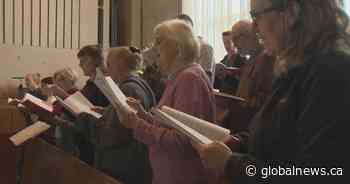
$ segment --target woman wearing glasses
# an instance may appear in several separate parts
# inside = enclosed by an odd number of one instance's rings
[[[345,164],[348,160],[349,152],[345,146],[349,137],[348,130],[345,128],[350,120],[350,75],[349,36],[346,30],[348,23],[348,18],[339,6],[337,0],[251,0],[252,17],[262,39],[266,50],[279,58],[278,68],[280,72],[279,78],[275,83],[273,93],[253,120],[249,138],[240,145],[248,148],[248,152],[244,153],[233,152],[221,143],[215,143],[211,145],[195,145],[203,160],[208,166],[224,171],[233,183],[316,183],[345,183],[344,178]],[[313,168],[324,170],[317,175],[309,172]],[[337,177],[320,177],[321,175],[335,176]],[[288,177],[292,175],[304,177]]]
[[[199,64],[195,63],[196,59],[199,55],[199,43],[190,26],[183,21],[179,20],[172,20],[161,23],[154,29],[155,41],[155,46],[159,53],[160,57],[158,62],[160,70],[168,79],[166,87],[158,106],[165,105],[208,121],[214,122],[215,118],[215,105],[213,91],[208,77],[203,69]],[[137,108],[139,113],[126,112],[123,116],[122,124],[128,128],[133,129],[134,137],[148,146],[150,160],[153,171],[153,184],[204,184],[208,183],[210,171],[204,168],[198,155],[190,143],[190,139],[182,134],[178,133],[175,129],[164,126],[153,118],[150,114],[146,114],[141,108]],[[134,103],[135,107],[139,107]]]

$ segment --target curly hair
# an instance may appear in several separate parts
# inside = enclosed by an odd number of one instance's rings
[[[349,23],[349,19],[347,15],[341,7],[338,0],[271,0],[273,6],[286,6],[284,7],[280,7],[282,11],[288,7],[288,3],[294,1],[299,5],[299,13],[297,21],[287,35],[287,48],[285,54],[286,57],[291,58],[306,58],[308,54],[314,51],[325,53],[338,47],[338,44],[341,39],[346,46],[350,46],[350,37],[347,31]]]

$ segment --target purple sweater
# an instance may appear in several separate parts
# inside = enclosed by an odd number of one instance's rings
[[[134,131],[135,138],[146,144],[149,149],[149,155],[153,171],[153,184],[207,184],[213,175],[209,170],[205,169],[197,153],[192,146],[189,139],[185,136],[170,128],[165,127],[155,121],[151,122],[141,121]],[[206,74],[199,64],[193,64],[178,73],[175,77],[175,79],[168,82],[163,95],[158,105],[160,106],[165,105],[211,122],[215,122],[215,100],[208,78]]]

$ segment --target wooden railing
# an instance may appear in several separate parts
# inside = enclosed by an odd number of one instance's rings
[[[33,139],[18,147],[16,147],[9,141],[9,137],[26,126],[25,120],[21,113],[13,106],[7,105],[7,99],[2,99],[0,102],[0,177],[0,183],[13,184],[17,184],[17,178],[20,178],[21,184],[77,184],[81,183],[88,184],[121,184],[121,183],[89,166],[78,159],[39,138]]]

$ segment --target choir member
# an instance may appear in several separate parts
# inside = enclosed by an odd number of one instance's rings
[[[350,120],[349,112],[350,104],[350,58],[349,54],[350,38],[346,31],[349,21],[347,16],[334,0],[309,0],[305,1],[285,0],[251,0],[251,15],[262,39],[268,53],[278,57],[278,68],[280,75],[274,85],[273,93],[253,120],[248,141],[237,141],[245,144],[240,145],[248,148],[248,152],[244,153],[231,152],[224,144],[216,143],[209,145],[196,145],[197,149],[205,163],[209,166],[224,171],[233,183],[346,183],[344,171],[349,160],[349,152],[346,146],[349,139],[347,125]],[[303,177],[291,177],[263,172],[265,168],[282,168],[286,169],[301,168]],[[307,168],[326,168],[326,172],[332,167],[337,169],[327,177],[311,176],[304,172]],[[256,176],[253,167],[248,165],[256,166]],[[331,177],[331,174],[339,174],[335,177]]]
[[[202,67],[195,61],[199,55],[199,43],[190,26],[182,21],[176,20],[171,20],[159,24],[154,30],[155,42],[155,46],[158,50],[160,55],[159,64],[160,70],[164,76],[168,78],[166,89],[158,105],[159,107],[165,105],[211,122],[215,122],[215,104],[213,90],[208,77]],[[145,112],[135,101],[128,101],[138,112],[137,114],[131,111],[123,113],[121,122],[124,126],[133,130],[134,137],[148,146],[150,159],[153,171],[153,184],[200,184],[207,183],[214,177],[214,173],[204,167],[198,155],[191,145],[189,138],[173,129],[162,125],[153,118],[150,114]]]

